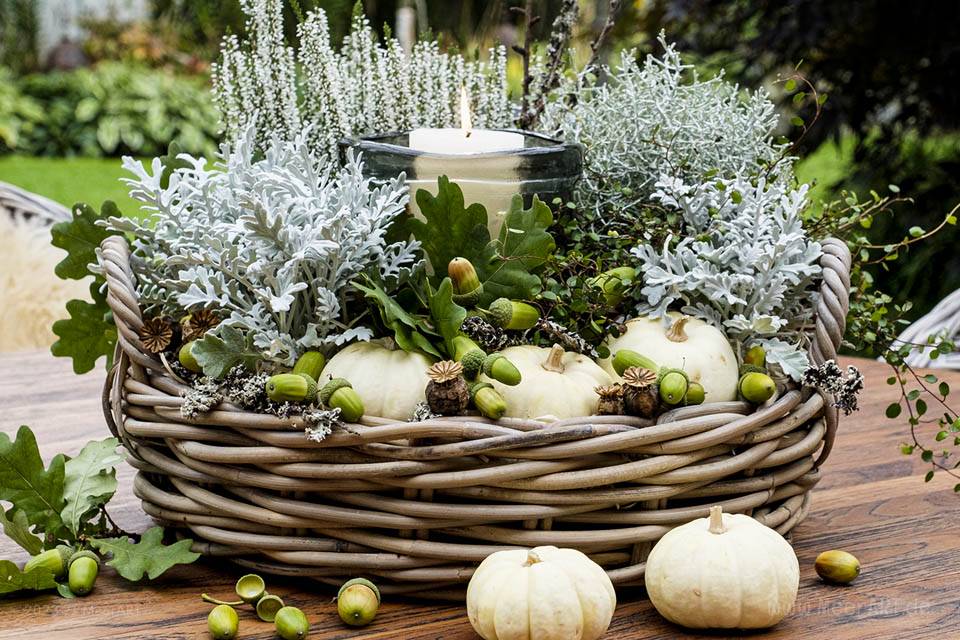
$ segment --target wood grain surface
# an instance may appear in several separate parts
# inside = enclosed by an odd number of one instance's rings
[[[814,494],[811,515],[795,529],[794,541],[801,566],[801,589],[794,612],[776,628],[749,637],[804,639],[865,639],[960,638],[960,500],[946,477],[923,483],[926,466],[916,457],[902,456],[897,447],[907,436],[902,425],[882,417],[892,391],[883,381],[889,373],[886,365],[864,360],[855,361],[868,378],[860,412],[842,420],[837,442]],[[53,594],[0,600],[0,639],[205,638],[208,606],[199,600],[201,591],[229,599],[240,570],[232,565],[201,560],[195,565],[175,568],[156,581],[132,585],[105,567],[91,597],[67,601]],[[0,355],[0,429],[12,436],[22,423],[34,427],[45,459],[61,451],[75,455],[86,441],[108,436],[98,404],[103,370],[78,377],[72,374],[69,362],[38,352]],[[476,638],[468,623],[464,607],[407,600],[385,601],[374,623],[360,630],[344,627],[337,616],[332,591],[309,582],[267,577],[268,590],[305,611],[312,625],[311,639],[358,638],[441,639],[448,640]],[[699,637],[662,620],[639,589],[619,591],[616,614],[606,638],[635,640],[663,638],[732,637],[728,632]],[[819,582],[812,564],[819,551],[840,548],[859,556],[864,572],[852,586],[834,587]],[[131,493],[132,470],[124,464],[119,474],[121,487],[109,510],[121,526],[139,532],[152,525]],[[243,610],[238,638],[274,638],[272,626]],[[23,561],[26,554],[0,535],[0,557]],[[945,374],[955,388],[960,388],[960,374]]]

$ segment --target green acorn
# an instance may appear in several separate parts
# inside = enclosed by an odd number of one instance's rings
[[[459,362],[463,367],[463,376],[468,380],[474,380],[481,371],[487,355],[478,345],[475,341],[464,335],[458,335],[451,340],[451,350],[453,353],[453,360]]]
[[[762,368],[765,367],[766,361],[766,354],[764,348],[758,344],[748,349],[743,358],[743,365],[751,365]]]
[[[277,634],[284,640],[300,640],[306,637],[309,631],[309,623],[304,613],[299,609],[289,606],[285,606],[276,612],[274,621]]]
[[[293,373],[272,375],[266,383],[265,390],[270,400],[277,402],[290,402],[313,401],[317,395],[317,382],[307,374]]]
[[[338,592],[337,599],[338,614],[343,622],[351,626],[365,626],[373,620],[381,603],[381,598],[379,590],[372,582],[363,578],[354,578],[343,584]]]
[[[341,418],[346,422],[355,423],[364,415],[364,405],[359,395],[352,387],[348,380],[341,378],[333,378],[323,386],[319,394],[322,403],[330,408],[339,408],[341,412]]]
[[[529,329],[536,325],[540,318],[539,310],[534,306],[524,302],[510,300],[506,298],[498,298],[489,305],[487,312],[492,324],[503,329],[520,330]]]
[[[190,371],[197,373],[202,373],[203,370],[192,353],[192,349],[196,341],[190,341],[182,345],[178,353],[178,357],[180,364]]]
[[[698,382],[689,382],[687,391],[683,401],[684,405],[689,406],[702,404],[705,400],[705,391],[702,385]]]
[[[224,603],[213,608],[208,616],[208,629],[212,638],[216,640],[231,640],[236,637],[238,631],[239,619],[236,610],[231,606]]]
[[[307,351],[298,358],[292,370],[293,374],[306,374],[311,377],[314,381],[319,380],[325,365],[325,357],[320,351]]]
[[[474,384],[471,390],[471,398],[475,406],[482,415],[488,418],[496,420],[500,419],[506,412],[506,403],[502,395],[494,389],[491,384],[482,382]]]
[[[521,373],[511,361],[501,354],[495,353],[487,356],[483,363],[483,373],[487,376],[509,386],[515,386],[521,382]]]
[[[689,379],[686,373],[679,369],[668,368],[660,370],[659,377],[659,392],[661,400],[666,404],[671,405],[676,405],[682,402],[686,394],[689,387]]]
[[[83,550],[73,554],[69,561],[68,578],[68,585],[71,592],[78,596],[86,596],[92,591],[98,574],[100,563],[99,557],[91,551]]]
[[[622,302],[625,292],[631,283],[636,280],[637,274],[636,269],[632,267],[627,266],[623,267],[619,267],[608,270],[586,281],[590,287],[602,288],[605,301],[609,306],[615,306]]]
[[[611,364],[618,376],[622,376],[627,369],[633,367],[645,369],[658,373],[659,366],[651,359],[635,351],[627,349],[620,349],[614,355]]]
[[[738,385],[738,389],[742,397],[749,402],[756,404],[762,404],[771,398],[776,393],[776,386],[772,378],[765,373],[749,372],[741,376]]]
[[[483,286],[472,263],[465,258],[455,257],[448,265],[448,273],[453,286],[453,302],[465,307],[473,307],[479,302],[483,292]]]
[[[50,571],[56,579],[60,579],[66,574],[70,559],[74,552],[72,548],[64,545],[60,545],[55,548],[44,551],[37,555],[31,557],[25,564],[23,568],[24,573],[40,567]]]

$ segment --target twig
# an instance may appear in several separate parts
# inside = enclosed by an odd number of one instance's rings
[[[539,77],[539,81],[533,94],[536,98],[534,104],[521,112],[519,123],[521,129],[534,129],[545,107],[548,94],[560,85],[562,73],[564,55],[572,37],[573,29],[579,14],[579,5],[577,0],[564,0],[560,12],[553,23],[547,49],[547,64],[545,73]]]
[[[521,113],[526,113],[528,109],[530,87],[532,80],[530,73],[530,59],[532,54],[533,38],[533,26],[540,20],[539,16],[533,16],[533,0],[526,0],[525,7],[511,7],[511,12],[524,16],[525,29],[523,46],[513,45],[513,50],[522,56],[523,64],[523,87],[521,105]]]
[[[594,69],[598,63],[600,54],[615,24],[622,5],[622,0],[610,0],[606,21],[600,32],[591,44],[591,57],[583,71],[586,72]]]

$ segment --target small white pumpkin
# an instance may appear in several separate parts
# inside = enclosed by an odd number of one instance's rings
[[[668,328],[661,320],[644,317],[630,320],[626,324],[626,330],[621,336],[606,341],[612,357],[619,349],[630,349],[651,359],[660,366],[683,369],[691,381],[700,383],[704,389],[706,403],[736,400],[739,371],[737,359],[729,342],[720,330],[704,321],[677,313],[669,313],[672,322]],[[600,360],[600,365],[612,376],[618,379],[609,359]]]
[[[427,372],[433,361],[421,353],[410,353],[398,348],[391,338],[360,342],[349,345],[334,355],[324,367],[320,384],[329,377],[346,378],[363,401],[365,415],[376,416],[397,420],[409,420],[413,414],[417,403],[425,401],[425,389],[429,379]]]
[[[670,531],[655,545],[646,562],[645,582],[648,595],[659,613],[672,622],[690,628],[732,628],[749,629],[770,627],[779,622],[793,607],[799,587],[799,564],[793,548],[776,532],[746,515],[722,513],[721,507],[713,506],[709,517],[695,520]]]
[[[595,640],[605,633],[611,621],[616,604],[616,596],[612,583],[604,570],[578,550],[543,546],[528,550],[507,550],[493,553],[480,564],[469,582],[467,593],[467,609],[470,622],[476,632],[485,640]]]
[[[506,416],[524,418],[548,418],[562,419],[596,414],[598,397],[594,389],[598,386],[607,386],[612,381],[609,375],[587,356],[571,352],[566,352],[558,345],[547,348],[526,345],[507,348],[501,353],[513,363],[521,373],[521,383],[515,386],[507,386],[483,375],[482,380],[491,383],[504,398],[507,406]]]

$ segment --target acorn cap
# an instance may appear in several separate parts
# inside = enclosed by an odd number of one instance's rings
[[[328,404],[331,396],[339,389],[345,387],[352,388],[351,382],[343,378],[333,378],[323,386],[319,393],[319,398],[324,405]]]

